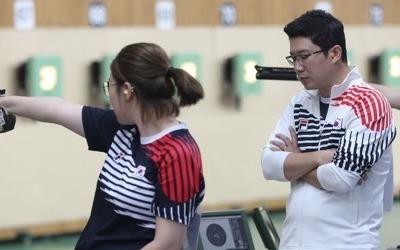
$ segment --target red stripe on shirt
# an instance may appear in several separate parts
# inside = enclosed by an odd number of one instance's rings
[[[342,105],[346,105],[352,108],[355,113],[360,119],[362,125],[373,131],[380,131],[384,130],[390,126],[392,119],[392,115],[391,108],[388,102],[384,96],[379,92],[371,88],[359,86],[355,86],[348,89],[341,95],[333,99],[333,105],[337,106]]]

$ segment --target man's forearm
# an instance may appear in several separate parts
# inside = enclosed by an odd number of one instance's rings
[[[302,177],[319,166],[327,163],[332,162],[333,155],[336,150],[322,150],[318,151],[303,153],[290,153],[286,158],[284,164],[284,173],[287,180],[291,181],[296,180]]]
[[[301,177],[301,179],[313,186],[320,189],[323,189],[317,177],[317,168],[316,168]]]

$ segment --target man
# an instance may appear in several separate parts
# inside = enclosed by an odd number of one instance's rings
[[[293,97],[284,112],[263,150],[262,157],[263,173],[266,179],[291,182],[291,191],[286,207],[286,215],[281,236],[280,249],[305,249],[309,250],[350,249],[364,250],[379,249],[380,245],[379,231],[383,214],[384,191],[394,187],[385,188],[385,183],[393,166],[391,145],[396,135],[390,104],[382,94],[364,82],[357,68],[348,66],[344,29],[342,23],[330,14],[320,10],[313,10],[305,13],[285,26],[284,31],[288,35],[290,44],[290,55],[285,58],[294,68],[298,78],[305,89]]]

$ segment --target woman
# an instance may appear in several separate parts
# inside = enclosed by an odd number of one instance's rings
[[[12,114],[44,122],[59,124],[86,138],[89,150],[105,152],[107,155],[97,183],[91,215],[76,245],[76,250],[91,249],[114,249],[196,249],[200,217],[198,208],[204,196],[205,183],[203,177],[201,153],[185,124],[176,120],[181,107],[196,104],[204,95],[201,84],[183,70],[171,67],[166,52],[156,44],[148,43],[136,43],[124,47],[112,62],[110,79],[104,85],[105,94],[109,97],[113,110],[72,104],[58,98],[44,97],[26,97],[12,96],[0,98],[0,106]]]

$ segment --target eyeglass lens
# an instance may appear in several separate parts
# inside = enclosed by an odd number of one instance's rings
[[[103,90],[106,97],[109,97],[109,81],[105,81],[103,84]]]

